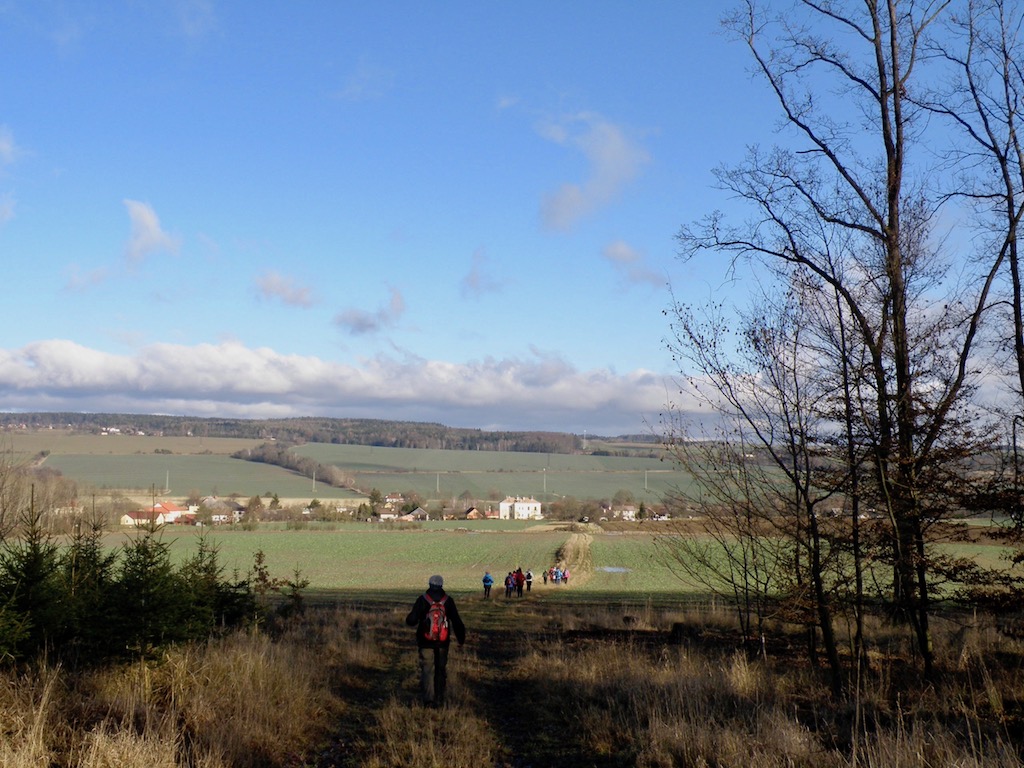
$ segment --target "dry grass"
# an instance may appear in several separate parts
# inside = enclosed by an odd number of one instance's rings
[[[331,692],[330,670],[317,649],[294,642],[274,642],[264,635],[241,633],[203,645],[186,646],[172,651],[159,663],[140,663],[70,676],[55,668],[4,680],[0,706],[7,737],[0,748],[0,764],[6,766],[55,765],[87,768],[135,766],[209,768],[286,765],[324,736],[338,715],[340,702]]]
[[[51,761],[53,754],[50,744],[50,737],[54,731],[61,731],[59,721],[54,717],[55,703],[60,697],[61,678],[58,670],[45,670],[41,672],[0,678],[0,722],[3,732],[0,742],[0,765],[16,768],[45,765]]]
[[[473,712],[471,708],[456,704],[445,711],[427,710],[408,706],[408,702],[392,699],[380,708],[372,745],[365,761],[360,763],[368,768],[475,768],[494,765],[500,751],[492,724]]]
[[[876,650],[860,695],[849,702],[833,703],[819,671],[803,663],[800,655],[770,654],[767,660],[751,660],[726,634],[728,614],[704,616],[660,611],[648,605],[631,610],[626,623],[620,610],[573,607],[544,608],[544,600],[526,600],[516,610],[533,612],[529,633],[503,628],[472,632],[472,644],[452,651],[448,708],[437,712],[417,705],[415,653],[402,619],[406,608],[314,612],[269,634],[244,633],[171,651],[159,663],[137,664],[75,675],[47,666],[0,677],[0,766],[72,768],[300,768],[363,766],[372,768],[495,767],[586,764],[601,768],[699,766],[756,768],[858,766],[969,766],[991,768],[1021,765],[1018,743],[1024,720],[1024,649],[977,618],[941,630],[941,657],[949,662],[939,686],[920,686],[904,656],[906,642],[896,630],[883,624],[870,627]],[[680,620],[700,626],[703,636],[687,645],[668,644],[669,628]],[[462,609],[472,628],[498,606],[468,603]]]

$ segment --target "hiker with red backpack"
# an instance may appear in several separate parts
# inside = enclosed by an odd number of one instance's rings
[[[434,575],[429,578],[427,591],[418,597],[406,619],[406,624],[415,627],[419,662],[422,701],[426,707],[438,707],[444,705],[447,677],[446,671],[450,641],[453,633],[460,647],[465,643],[465,627],[454,601],[443,589],[443,578],[439,575]]]

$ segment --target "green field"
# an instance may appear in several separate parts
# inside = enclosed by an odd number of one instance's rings
[[[330,487],[320,483],[314,487],[310,479],[276,466],[245,461],[222,455],[170,455],[136,454],[107,456],[70,454],[49,456],[45,466],[58,470],[65,476],[99,489],[115,489],[144,494],[154,487],[160,495],[184,498],[196,490],[201,495],[229,496],[235,493],[245,498],[255,495],[276,494],[281,498],[358,499],[358,494],[346,489]]]
[[[262,441],[245,439],[139,435],[96,435],[54,430],[31,432],[7,432],[3,438],[14,455],[25,460],[45,455],[43,463],[88,488],[121,490],[141,497],[155,488],[162,496],[182,499],[191,494],[247,497],[270,494],[292,500],[363,498],[374,488],[384,493],[412,491],[429,501],[449,504],[466,494],[474,500],[499,499],[508,496],[531,496],[545,503],[567,497],[611,500],[620,490],[631,493],[636,503],[658,504],[666,492],[687,482],[687,477],[670,462],[639,456],[628,457],[511,452],[414,449],[309,443],[292,449],[298,454],[338,468],[355,480],[355,491],[333,488],[278,467],[229,458],[234,452],[257,446]]]
[[[54,429],[35,431],[9,431],[0,436],[0,447],[9,448],[16,456],[27,458],[45,452],[55,455],[81,455],[114,456],[134,454],[152,454],[158,451],[176,454],[201,455],[229,455],[237,451],[258,446],[262,440],[235,438],[212,438],[200,436],[112,435],[84,433]]]
[[[461,527],[389,531],[372,524],[343,524],[330,529],[244,531],[222,528],[204,529],[209,541],[216,546],[226,573],[246,573],[252,566],[254,552],[262,549],[272,576],[291,577],[298,568],[312,591],[364,591],[368,593],[415,590],[423,587],[431,573],[443,573],[448,588],[455,594],[476,594],[485,569],[491,571],[499,583],[506,573],[518,567],[535,571],[536,589],[544,590],[540,571],[556,563],[556,552],[567,540],[571,532],[551,525],[505,523],[501,531],[490,521],[474,521]],[[595,532],[591,540],[592,570],[564,589],[583,594],[614,592],[641,597],[653,593],[686,592],[686,588],[654,559],[650,535]],[[201,529],[166,527],[160,534],[178,562],[196,551]],[[136,533],[110,533],[107,546],[117,546]]]
[[[320,463],[334,465],[355,477],[357,486],[366,492],[373,487],[386,493],[412,491],[427,499],[451,499],[466,493],[475,500],[496,496],[530,496],[545,502],[567,497],[582,499],[610,499],[620,490],[630,491],[638,502],[659,503],[666,492],[686,482],[689,477],[668,462],[644,457],[625,457],[539,453],[391,448],[347,445],[307,444],[294,449],[298,454],[309,457]]]

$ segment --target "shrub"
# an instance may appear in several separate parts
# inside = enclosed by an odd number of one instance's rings
[[[104,551],[101,526],[79,526],[63,550],[34,517],[25,521],[21,537],[0,541],[0,663],[30,661],[45,653],[72,667],[99,664],[112,657],[150,657],[167,646],[190,640],[204,640],[215,634],[250,623],[271,607],[270,594],[283,596],[288,612],[300,612],[307,583],[297,571],[290,580],[271,577],[258,553],[254,572],[244,579],[225,577],[216,548],[201,536],[197,552],[176,568],[156,526],[142,530],[118,551]]]

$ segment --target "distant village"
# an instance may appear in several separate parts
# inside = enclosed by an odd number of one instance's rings
[[[169,501],[160,501],[148,507],[124,513],[119,520],[121,526],[182,525],[227,525],[245,522],[248,510],[242,504],[234,500],[209,496],[194,504],[183,507]],[[544,520],[541,502],[531,497],[507,497],[498,503],[496,509],[489,505],[485,510],[471,505],[461,513],[433,514],[419,506],[410,511],[404,511],[406,500],[402,494],[390,493],[384,497],[382,505],[370,519],[379,522],[420,522],[435,519],[455,520],[459,519],[472,520]],[[634,522],[637,518],[637,509],[630,505],[607,510],[608,515],[603,518]],[[324,511],[306,507],[302,514],[312,517]],[[350,508],[334,508],[334,513],[351,514]]]

